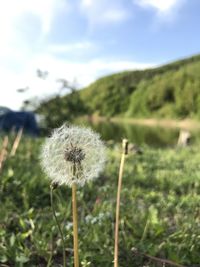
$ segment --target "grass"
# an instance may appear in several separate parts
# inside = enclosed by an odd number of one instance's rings
[[[145,146],[143,155],[131,155],[127,158],[123,178],[123,184],[121,196],[119,245],[119,266],[125,267],[157,266],[152,262],[143,256],[133,254],[130,248],[135,247],[142,253],[170,260],[186,266],[195,266],[200,263],[200,146],[192,146],[185,149],[153,149]],[[49,182],[41,170],[38,157],[42,139],[31,139],[23,137],[15,156],[10,158],[5,163],[0,178],[0,266],[18,267],[47,266],[52,254],[52,267],[62,266],[62,242],[51,212],[49,190]],[[118,171],[120,160],[120,153],[118,145],[109,148],[108,163],[106,169],[100,178],[77,191],[79,226],[79,249],[81,266],[86,267],[113,267],[114,235],[115,207]],[[71,206],[71,192],[69,188],[62,187],[54,190],[54,196],[57,219],[61,221],[66,240],[67,266],[73,266],[73,244]]]

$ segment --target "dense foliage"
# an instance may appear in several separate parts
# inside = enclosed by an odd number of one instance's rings
[[[169,64],[158,68],[141,71],[131,71],[117,74],[106,77],[99,80],[80,92],[84,102],[89,108],[90,112],[105,116],[116,116],[141,117],[172,117],[179,118],[195,116],[199,117],[200,109],[200,56],[191,57],[191,58]]]
[[[129,155],[126,161],[121,199],[120,242],[120,266],[131,266],[140,267],[146,265],[155,266],[154,263],[143,257],[132,255],[131,247],[135,247],[140,251],[155,256],[169,259],[187,266],[196,266],[200,261],[200,218],[199,214],[200,208],[200,150],[197,146],[184,149],[167,148],[162,150],[144,147],[144,153],[140,155]],[[52,255],[52,262],[49,266],[62,266],[62,250],[60,237],[51,213],[49,194],[49,182],[41,170],[38,157],[42,139],[30,139],[23,137],[15,157],[8,158],[1,173],[0,194],[1,207],[0,212],[0,266],[46,266]],[[93,267],[100,266],[111,267],[113,258],[115,203],[118,171],[120,159],[120,151],[117,145],[109,148],[107,166],[105,172],[95,181],[78,190],[80,252],[81,266],[89,266]],[[63,186],[55,190],[54,194],[57,213],[58,218],[62,224],[66,238],[66,249],[68,266],[73,266],[72,238],[71,195],[70,189]]]
[[[148,81],[142,81],[138,86],[137,90],[131,96],[129,108],[127,114],[130,116],[140,116],[175,117],[181,118],[190,117],[200,117],[200,62],[194,62],[186,65],[175,71],[170,70],[165,73],[157,75]]]
[[[36,109],[36,113],[42,115],[44,123],[44,125],[42,125],[44,129],[51,129],[55,128],[59,126],[65,121],[71,121],[75,118],[81,116],[81,115],[86,113],[87,110],[77,91],[73,91],[73,92],[66,96],[62,97],[58,95],[48,100],[42,101]]]

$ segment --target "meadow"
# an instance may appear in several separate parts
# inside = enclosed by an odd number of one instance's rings
[[[148,146],[143,146],[143,154],[135,154],[131,151],[126,159],[121,193],[119,247],[119,267],[166,266],[174,266],[169,264],[160,264],[149,258],[145,254],[169,260],[182,266],[200,267],[200,145],[193,145],[183,149],[173,147],[169,148],[152,148]],[[0,266],[5,267],[62,266],[62,249],[61,238],[53,218],[50,205],[50,182],[41,169],[39,161],[40,148],[44,138],[37,138],[33,139],[23,136],[15,156],[9,157],[5,162],[0,177]],[[80,261],[82,267],[113,267],[114,237],[115,207],[120,156],[120,144],[108,145],[108,154],[106,168],[99,178],[78,190],[79,243]],[[62,226],[65,237],[67,260],[67,266],[73,266],[73,246],[71,204],[71,190],[63,185],[54,191],[54,196],[57,216]],[[138,253],[133,253],[132,247],[137,249]],[[9,140],[13,141],[13,137],[9,136]],[[8,150],[12,149],[9,144]]]

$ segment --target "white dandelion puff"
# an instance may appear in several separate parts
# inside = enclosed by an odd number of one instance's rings
[[[75,126],[68,126],[64,124],[63,126],[54,130],[52,136],[49,138],[47,138],[42,148],[41,155],[41,164],[45,172],[49,177],[53,184],[65,185],[72,186],[75,182],[75,184],[83,186],[85,182],[93,179],[97,177],[104,166],[105,162],[105,147],[98,134],[93,132],[91,129]]]

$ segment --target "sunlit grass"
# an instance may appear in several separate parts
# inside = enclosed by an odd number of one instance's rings
[[[148,260],[132,253],[131,248],[136,247],[139,251],[187,265],[198,264],[200,259],[200,146],[183,149],[153,149],[145,146],[143,155],[131,155],[127,158],[121,194],[120,221],[119,250],[119,266],[136,266],[140,267],[148,263]],[[10,266],[46,266],[52,251],[54,266],[62,266],[62,244],[59,233],[52,218],[49,194],[49,182],[40,169],[38,156],[43,139],[31,139],[23,137],[15,157],[9,158],[4,164],[0,179],[0,263]],[[120,159],[119,147],[115,145],[109,149],[109,160],[104,174],[94,183],[89,183],[83,190],[77,191],[77,197],[82,206],[78,210],[80,222],[79,227],[80,236],[79,247],[81,266],[101,266],[108,267],[113,266],[115,207],[115,202],[117,186],[118,167]],[[69,266],[73,266],[72,251],[73,244],[71,206],[71,190],[64,187],[56,190],[55,197],[57,216],[63,227],[66,238],[67,250],[67,258],[72,260]],[[154,267],[154,262],[149,264]]]

